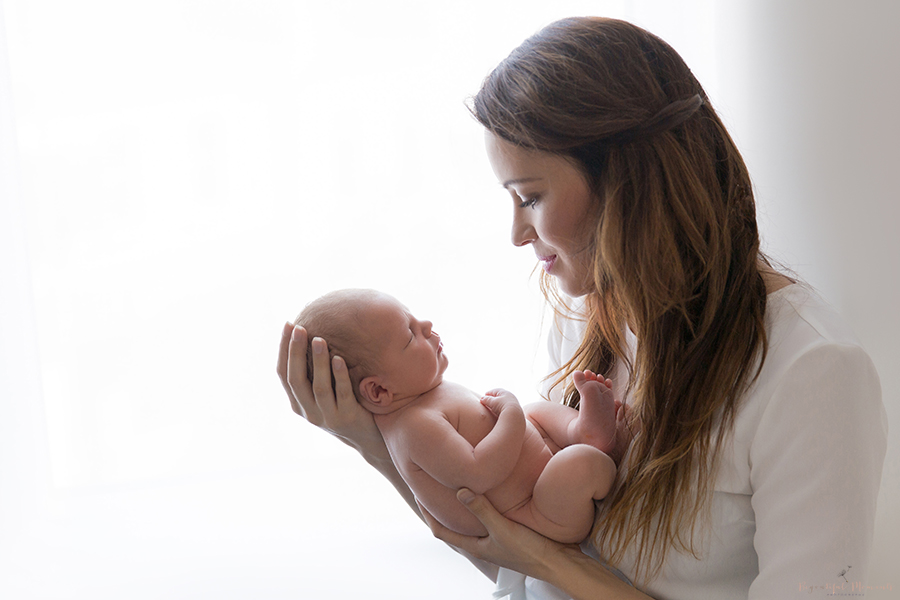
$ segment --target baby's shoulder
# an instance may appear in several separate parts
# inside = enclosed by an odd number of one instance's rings
[[[423,395],[420,399],[403,411],[402,419],[407,423],[435,420],[446,420],[455,426],[461,419],[465,419],[468,414],[478,410],[481,405],[479,396],[474,392],[460,385],[446,381]]]
[[[472,402],[451,388],[446,388],[442,385],[424,394],[415,401],[401,410],[391,414],[388,427],[393,435],[410,436],[433,435],[442,430],[449,424],[455,429],[463,416],[464,409],[463,405]]]
[[[476,405],[480,405],[480,396],[473,391],[463,386],[452,382],[444,381],[436,388],[431,393],[431,400],[430,404],[434,410],[451,413],[456,413]]]

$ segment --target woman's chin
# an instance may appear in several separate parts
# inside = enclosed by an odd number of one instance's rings
[[[584,282],[579,282],[577,283],[560,278],[556,278],[556,282],[558,289],[568,296],[574,298],[585,296],[592,291],[592,286]]]

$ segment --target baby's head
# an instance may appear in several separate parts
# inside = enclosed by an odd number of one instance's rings
[[[383,414],[397,409],[440,384],[448,361],[442,350],[440,338],[432,329],[431,322],[418,320],[401,304],[391,296],[373,290],[350,289],[331,292],[310,303],[296,319],[295,324],[304,327],[308,333],[308,341],[317,336],[326,340],[331,357],[340,356],[347,365],[356,398],[370,411]],[[307,348],[307,375],[312,380],[312,351]]]

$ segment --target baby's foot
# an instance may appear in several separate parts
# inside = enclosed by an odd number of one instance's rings
[[[616,440],[616,414],[617,410],[612,389],[612,381],[597,375],[590,371],[576,371],[573,376],[575,386],[580,395],[580,404],[577,425],[577,442],[591,445],[608,454],[615,448]]]

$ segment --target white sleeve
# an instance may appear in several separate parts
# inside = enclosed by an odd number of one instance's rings
[[[554,372],[561,367],[565,360],[572,358],[569,356],[563,357],[563,347],[566,341],[565,330],[569,329],[569,323],[566,318],[557,313],[553,317],[547,338],[547,342],[549,361],[547,373],[549,374]],[[561,386],[554,388],[550,388],[554,382],[552,378],[543,381],[541,387],[541,392],[543,396],[556,402],[561,402],[563,393]]]
[[[759,574],[750,586],[749,599],[824,597],[830,595],[864,595],[873,535],[876,501],[886,449],[887,425],[878,376],[868,355],[859,347],[832,343],[819,346],[802,354],[786,372],[764,411],[750,449],[751,502],[756,521],[754,544],[759,560]]]
[[[562,348],[563,334],[561,328],[560,318],[557,316],[553,321],[547,340],[549,360],[549,373],[559,368],[563,364],[562,355]]]

